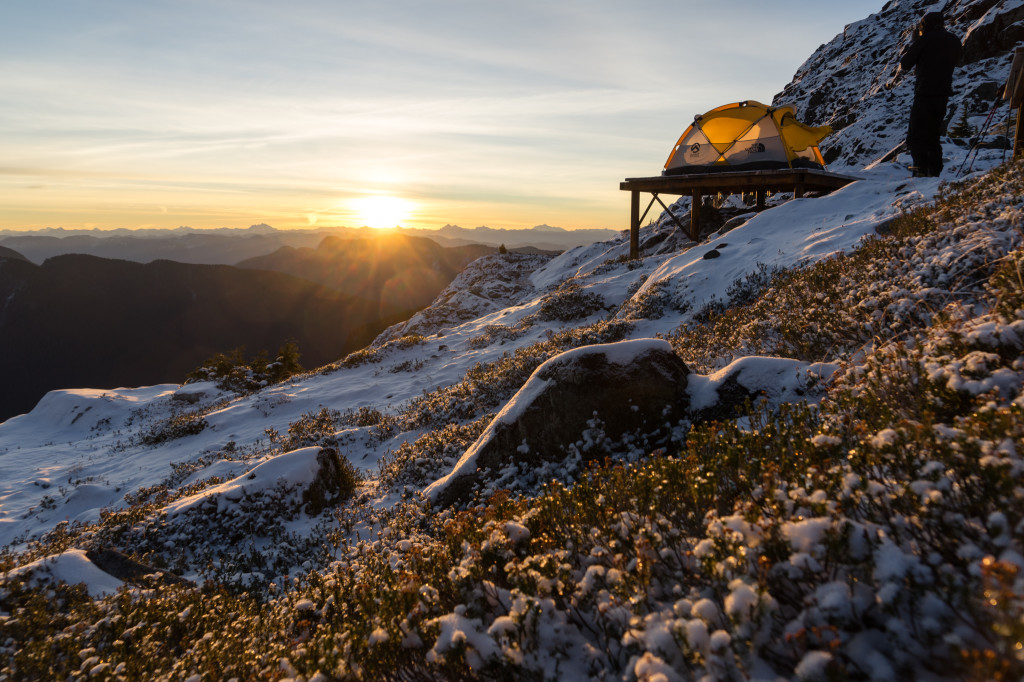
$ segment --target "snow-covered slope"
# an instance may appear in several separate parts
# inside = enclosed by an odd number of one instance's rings
[[[303,416],[326,408],[344,413],[370,409],[398,415],[425,393],[461,382],[475,365],[487,365],[557,334],[608,319],[628,326],[627,338],[646,338],[666,334],[694,318],[712,302],[726,303],[730,284],[762,269],[791,267],[855,248],[860,240],[903,210],[928,201],[938,189],[938,179],[908,179],[903,168],[888,166],[860,172],[863,179],[825,197],[790,201],[750,218],[745,224],[685,251],[652,255],[630,263],[626,238],[575,248],[554,258],[513,254],[488,256],[472,264],[424,311],[385,332],[368,349],[326,368],[243,397],[220,391],[211,383],[129,389],[52,391],[33,411],[0,424],[0,544],[7,545],[49,530],[62,521],[95,522],[103,509],[125,506],[125,494],[172,480],[186,486],[209,476],[234,477],[268,456],[267,429],[283,433]],[[370,476],[376,472],[381,456],[422,433],[422,429],[376,437],[370,427],[352,426],[338,436],[347,457]],[[189,436],[179,425],[191,420],[204,426]],[[644,232],[672,230],[670,220],[664,219]],[[193,472],[186,478],[173,475],[184,467]],[[718,258],[704,257],[714,249]]]

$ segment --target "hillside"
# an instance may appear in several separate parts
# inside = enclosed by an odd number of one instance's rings
[[[486,254],[495,252],[496,248],[479,245],[444,247],[429,239],[394,233],[382,232],[370,238],[327,237],[315,248],[284,247],[271,253],[239,262],[237,267],[281,272],[306,279],[355,297],[379,301],[390,309],[415,310],[428,306],[434,299],[468,263]]]
[[[88,255],[110,259],[148,263],[158,259],[185,263],[211,265],[233,264],[241,260],[267,254],[285,246],[296,248],[315,246],[326,236],[325,232],[310,230],[275,230],[261,224],[245,230],[190,230],[186,228],[171,231],[165,230],[54,230],[0,233],[0,245],[16,250],[38,265],[52,257],[71,254]]]
[[[981,149],[973,173],[955,183],[908,177],[905,155],[878,163],[867,122],[839,139],[865,149],[845,162],[859,180],[828,196],[774,202],[758,215],[728,203],[736,218],[695,246],[678,240],[666,215],[641,230],[641,258],[630,261],[626,236],[551,255],[492,254],[472,262],[426,308],[342,359],[252,393],[237,393],[211,382],[49,393],[32,412],[0,423],[0,678],[224,679],[985,680],[1024,679],[1024,484],[1024,199],[1024,163],[1003,164],[1001,149]],[[856,30],[881,32],[930,3],[892,2]],[[961,164],[968,150],[947,139],[948,169]],[[946,3],[981,12],[992,3]]]
[[[39,265],[0,254],[0,291],[5,292],[0,313],[0,373],[4,378],[4,389],[0,394],[0,420],[29,411],[48,390],[70,387],[112,388],[181,380],[213,354],[244,346],[250,355],[262,350],[273,353],[290,338],[297,342],[305,363],[315,366],[329,362],[365,344],[384,327],[412,309],[348,295],[287,274],[159,261],[143,264],[77,255],[57,256]]]

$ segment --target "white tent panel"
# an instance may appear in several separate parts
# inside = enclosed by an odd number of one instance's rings
[[[701,130],[697,126],[693,126],[689,132],[682,140],[672,159],[671,168],[686,166],[700,166],[713,164],[721,156]]]
[[[783,164],[788,164],[786,149],[778,133],[771,136],[753,136],[749,139],[740,140],[724,155],[726,160],[730,165],[739,166],[745,164],[757,164],[769,162],[775,162]]]

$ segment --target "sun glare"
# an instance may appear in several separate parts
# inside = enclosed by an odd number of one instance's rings
[[[358,199],[353,202],[361,224],[374,228],[393,228],[408,220],[411,212],[411,203],[401,198],[389,196],[374,196]]]

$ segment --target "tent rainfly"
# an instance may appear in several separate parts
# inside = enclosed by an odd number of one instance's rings
[[[833,130],[829,126],[811,127],[796,121],[794,106],[771,107],[756,101],[748,100],[718,107],[702,115],[698,115],[678,140],[665,165],[662,175],[677,175],[694,173],[795,168],[823,169],[825,164],[817,144]]]

